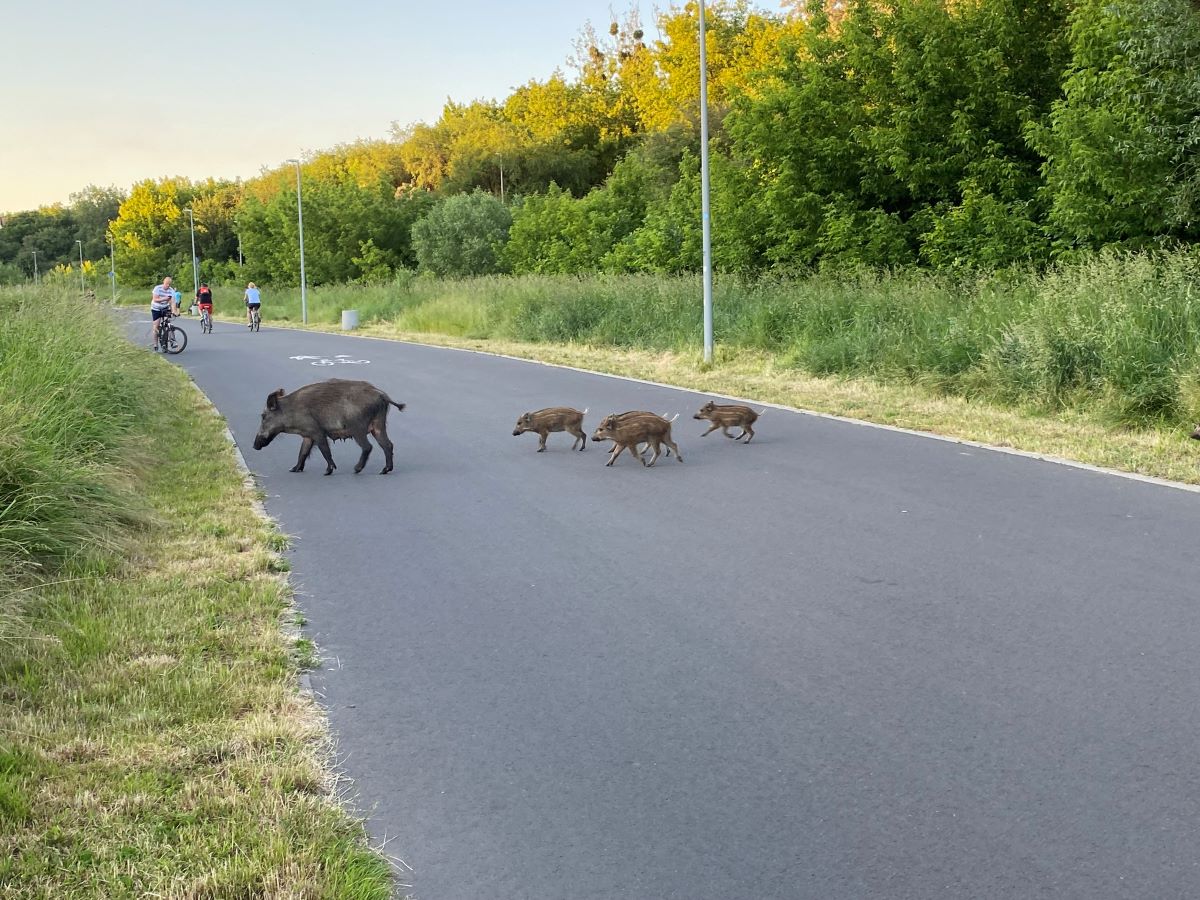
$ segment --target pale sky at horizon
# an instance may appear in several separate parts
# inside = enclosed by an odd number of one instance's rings
[[[630,8],[638,8],[648,38],[654,36],[655,10],[672,6],[670,1],[524,0],[503,8],[477,0],[343,3],[212,0],[187,4],[138,1],[110,4],[0,0],[5,25],[0,51],[0,212],[15,212],[63,201],[88,185],[128,189],[138,180],[167,177],[248,179],[293,157],[357,140],[387,137],[392,123],[435,122],[446,100],[503,99],[517,86],[568,68],[575,41],[588,21],[603,33],[614,12],[622,21]]]

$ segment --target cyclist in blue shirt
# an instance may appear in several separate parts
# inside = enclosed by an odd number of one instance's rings
[[[252,327],[252,316],[254,311],[259,309],[261,305],[261,299],[259,290],[254,282],[249,282],[243,298],[247,308],[247,320],[248,328]]]

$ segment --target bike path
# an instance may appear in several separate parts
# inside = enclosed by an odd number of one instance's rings
[[[690,419],[704,395],[505,359],[371,339],[220,324],[177,357],[227,418],[274,516],[297,541],[291,555],[299,605],[325,661],[313,676],[373,834],[412,867],[412,894],[426,898],[677,898],[1194,897],[1200,880],[1195,840],[1200,819],[1200,716],[1195,536],[1200,532],[1197,495],[986,450],[773,409],[761,417],[753,444],[740,446]],[[380,477],[381,451],[354,477],[355,444],[334,444],[337,474],[291,473],[300,438],[283,436],[259,454],[250,449],[266,393],[334,376],[367,378],[409,408],[388,418],[397,469]],[[560,403],[589,408],[588,432],[604,413],[637,407],[681,415],[674,432],[685,458],[646,469],[626,458],[606,469],[601,446],[572,454],[569,436],[553,435],[541,455],[534,435],[510,436],[519,412]]]

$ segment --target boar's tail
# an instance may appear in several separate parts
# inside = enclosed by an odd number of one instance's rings
[[[388,398],[388,403],[396,407],[399,411],[403,411],[406,407],[406,404],[402,403],[398,403]]]
[[[589,409],[590,408],[585,408],[583,411],[583,415],[585,415],[588,413]]]
[[[678,412],[676,414],[666,421],[670,422],[674,422],[679,416]]]
[[[765,414],[767,408],[765,406],[763,409],[759,410],[757,414],[761,416]]]

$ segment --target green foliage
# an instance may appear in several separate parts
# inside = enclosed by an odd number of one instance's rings
[[[35,570],[52,571],[86,554],[113,548],[137,519],[137,504],[125,489],[120,469],[138,425],[145,390],[143,381],[131,374],[137,349],[119,334],[115,324],[94,305],[78,300],[78,283],[69,290],[12,288],[0,293],[0,390],[0,595],[17,577]]]
[[[396,263],[394,255],[377,247],[372,239],[369,239],[360,246],[360,256],[355,257],[351,260],[361,273],[354,281],[361,284],[378,284],[383,283],[391,279]]]
[[[588,225],[584,205],[553,184],[545,194],[535,194],[524,199],[513,211],[512,225],[503,254],[507,268],[514,273],[560,274],[583,270],[593,263],[586,255],[588,249],[586,239]]]
[[[151,284],[166,275],[179,275],[190,269],[191,237],[188,218],[182,211],[192,200],[194,189],[190,181],[183,179],[166,179],[158,182],[148,180],[136,184],[120,207],[117,219],[112,224],[111,230],[116,246],[119,271],[124,282]]]
[[[412,242],[421,271],[440,276],[464,276],[490,274],[501,270],[501,252],[512,223],[512,216],[508,208],[497,199],[477,189],[473,194],[458,194],[438,201],[425,217],[416,222],[412,229]]]
[[[1047,126],[1030,126],[1031,137],[1046,158],[1047,185],[1053,200],[1049,218],[1066,248],[1096,248],[1109,244],[1143,246],[1167,240],[1196,240],[1200,235],[1200,153],[1200,122],[1195,113],[1200,104],[1200,12],[1190,0],[1079,0],[1071,18],[1071,59],[1064,85],[1064,97],[1055,103]]]
[[[1200,11],[1193,0],[872,0],[784,4],[791,14],[764,14],[744,0],[719,0],[707,8],[713,257],[718,271],[743,275],[906,267],[985,269],[1047,264],[1058,255],[1100,249],[1187,245],[1200,240]],[[306,270],[310,284],[381,280],[398,267],[450,272],[491,271],[506,266],[516,273],[687,272],[700,268],[697,6],[691,3],[657,14],[658,38],[647,39],[634,12],[599,34],[588,25],[577,43],[572,73],[520,85],[502,100],[448,101],[436,121],[394,129],[393,139],[340,146],[314,155],[303,165]],[[286,283],[300,278],[294,171],[286,165],[243,184],[175,179],[140,183],[126,199],[113,189],[87,188],[70,205],[6,216],[0,235],[1,278],[31,274],[34,248],[45,271],[69,263],[78,238],[90,260],[103,255],[103,232],[111,221],[123,281],[145,283],[187,270],[192,249],[181,209],[190,204],[195,213],[198,256],[210,277],[227,277],[241,238],[248,278]],[[489,225],[487,240],[453,237],[437,216],[417,229],[428,238],[421,261],[413,244],[414,227],[437,203],[478,191],[513,202],[510,245]],[[469,245],[488,260],[455,258],[449,248]]]
[[[411,226],[433,203],[424,192],[403,192],[398,196],[388,180],[381,178],[372,183],[361,184],[348,164],[325,161],[304,166],[302,191],[306,278],[311,285],[348,281],[363,277],[365,271],[356,260],[364,260],[376,278],[381,268],[416,264],[411,242]],[[298,283],[300,265],[299,212],[293,172],[282,172],[277,174],[275,191],[248,191],[237,214],[236,225],[243,246],[246,279]],[[364,245],[374,248],[364,256]]]

